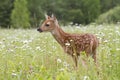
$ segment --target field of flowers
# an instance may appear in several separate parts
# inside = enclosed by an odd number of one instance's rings
[[[73,33],[91,33],[96,34],[100,41],[100,43],[99,47],[97,51],[97,56],[98,62],[99,64],[97,68],[96,67],[91,57],[87,63],[87,68],[83,67],[80,61],[79,62],[79,67],[77,71],[74,68],[74,64],[71,57],[64,53],[61,47],[55,40],[50,33],[40,33],[36,31],[36,29],[25,30],[19,29],[16,30],[12,29],[0,29],[0,80],[119,80],[120,78],[120,26],[119,24],[113,25],[100,25],[90,24],[92,25],[84,26],[78,26],[70,27],[72,26],[62,27],[66,32]],[[82,57],[86,58],[86,57],[83,53]],[[96,73],[100,72],[99,73],[99,74]]]

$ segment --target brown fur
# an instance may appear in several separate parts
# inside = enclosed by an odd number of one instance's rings
[[[95,35],[87,33],[85,34],[72,34],[64,32],[59,26],[56,18],[54,17],[50,18],[49,15],[46,20],[38,30],[38,31],[42,32],[47,31],[51,32],[51,33],[53,36],[57,41],[63,48],[65,52],[72,56],[73,59],[75,63],[76,68],[78,65],[78,56],[80,56],[80,54],[82,51],[86,51],[85,52],[87,56],[87,57],[91,55],[92,55],[93,58],[96,63],[96,50],[98,46],[99,41],[98,40]],[[46,26],[47,23],[49,26]]]

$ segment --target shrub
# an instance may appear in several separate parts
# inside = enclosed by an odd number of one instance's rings
[[[115,23],[120,21],[120,6],[118,6],[112,9],[107,12],[106,12],[99,16],[97,20],[95,21],[99,24],[106,23]]]
[[[25,0],[15,0],[14,5],[14,9],[12,10],[11,19],[11,23],[13,28],[29,28],[30,27],[29,18],[29,12],[27,8],[27,1]]]
[[[73,22],[73,24],[78,23],[79,24],[84,22],[84,19],[82,11],[79,9],[73,9],[68,11],[69,15],[68,16],[68,20]]]

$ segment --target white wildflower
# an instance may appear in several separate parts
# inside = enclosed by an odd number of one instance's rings
[[[66,69],[62,68],[61,67],[60,71],[64,71]]]
[[[63,64],[66,68],[67,67],[70,65],[66,62],[63,62]]]
[[[76,23],[75,26],[78,26],[80,24]]]
[[[2,47],[2,49],[5,48],[5,45],[2,45],[1,49]]]
[[[12,49],[8,50],[11,52],[14,52],[14,50]]]
[[[115,49],[118,51],[120,51],[120,48]]]
[[[17,74],[15,73],[10,74],[13,76],[11,77],[17,76]]]
[[[3,42],[0,42],[0,44],[3,44]]]
[[[110,69],[112,66],[113,65],[109,65]]]
[[[117,29],[116,32],[118,34],[120,34],[120,33]]]
[[[24,40],[23,43],[26,44],[30,42],[28,40]]]
[[[36,46],[36,50],[40,50],[42,49],[38,46],[37,48]]]
[[[90,80],[88,76],[84,76],[83,80]]]
[[[25,40],[24,39],[23,44],[27,44],[33,41],[31,40]]]
[[[103,41],[106,43],[109,41],[107,40]]]
[[[21,47],[23,50],[29,49],[33,49],[28,45],[26,44]]]
[[[52,46],[53,49],[56,49],[56,46]]]
[[[22,63],[23,62],[19,62],[20,66]]]
[[[57,63],[61,63],[62,61],[62,60],[58,58],[57,61]]]

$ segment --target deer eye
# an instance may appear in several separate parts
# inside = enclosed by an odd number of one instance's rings
[[[46,27],[49,27],[49,24],[45,24]]]

